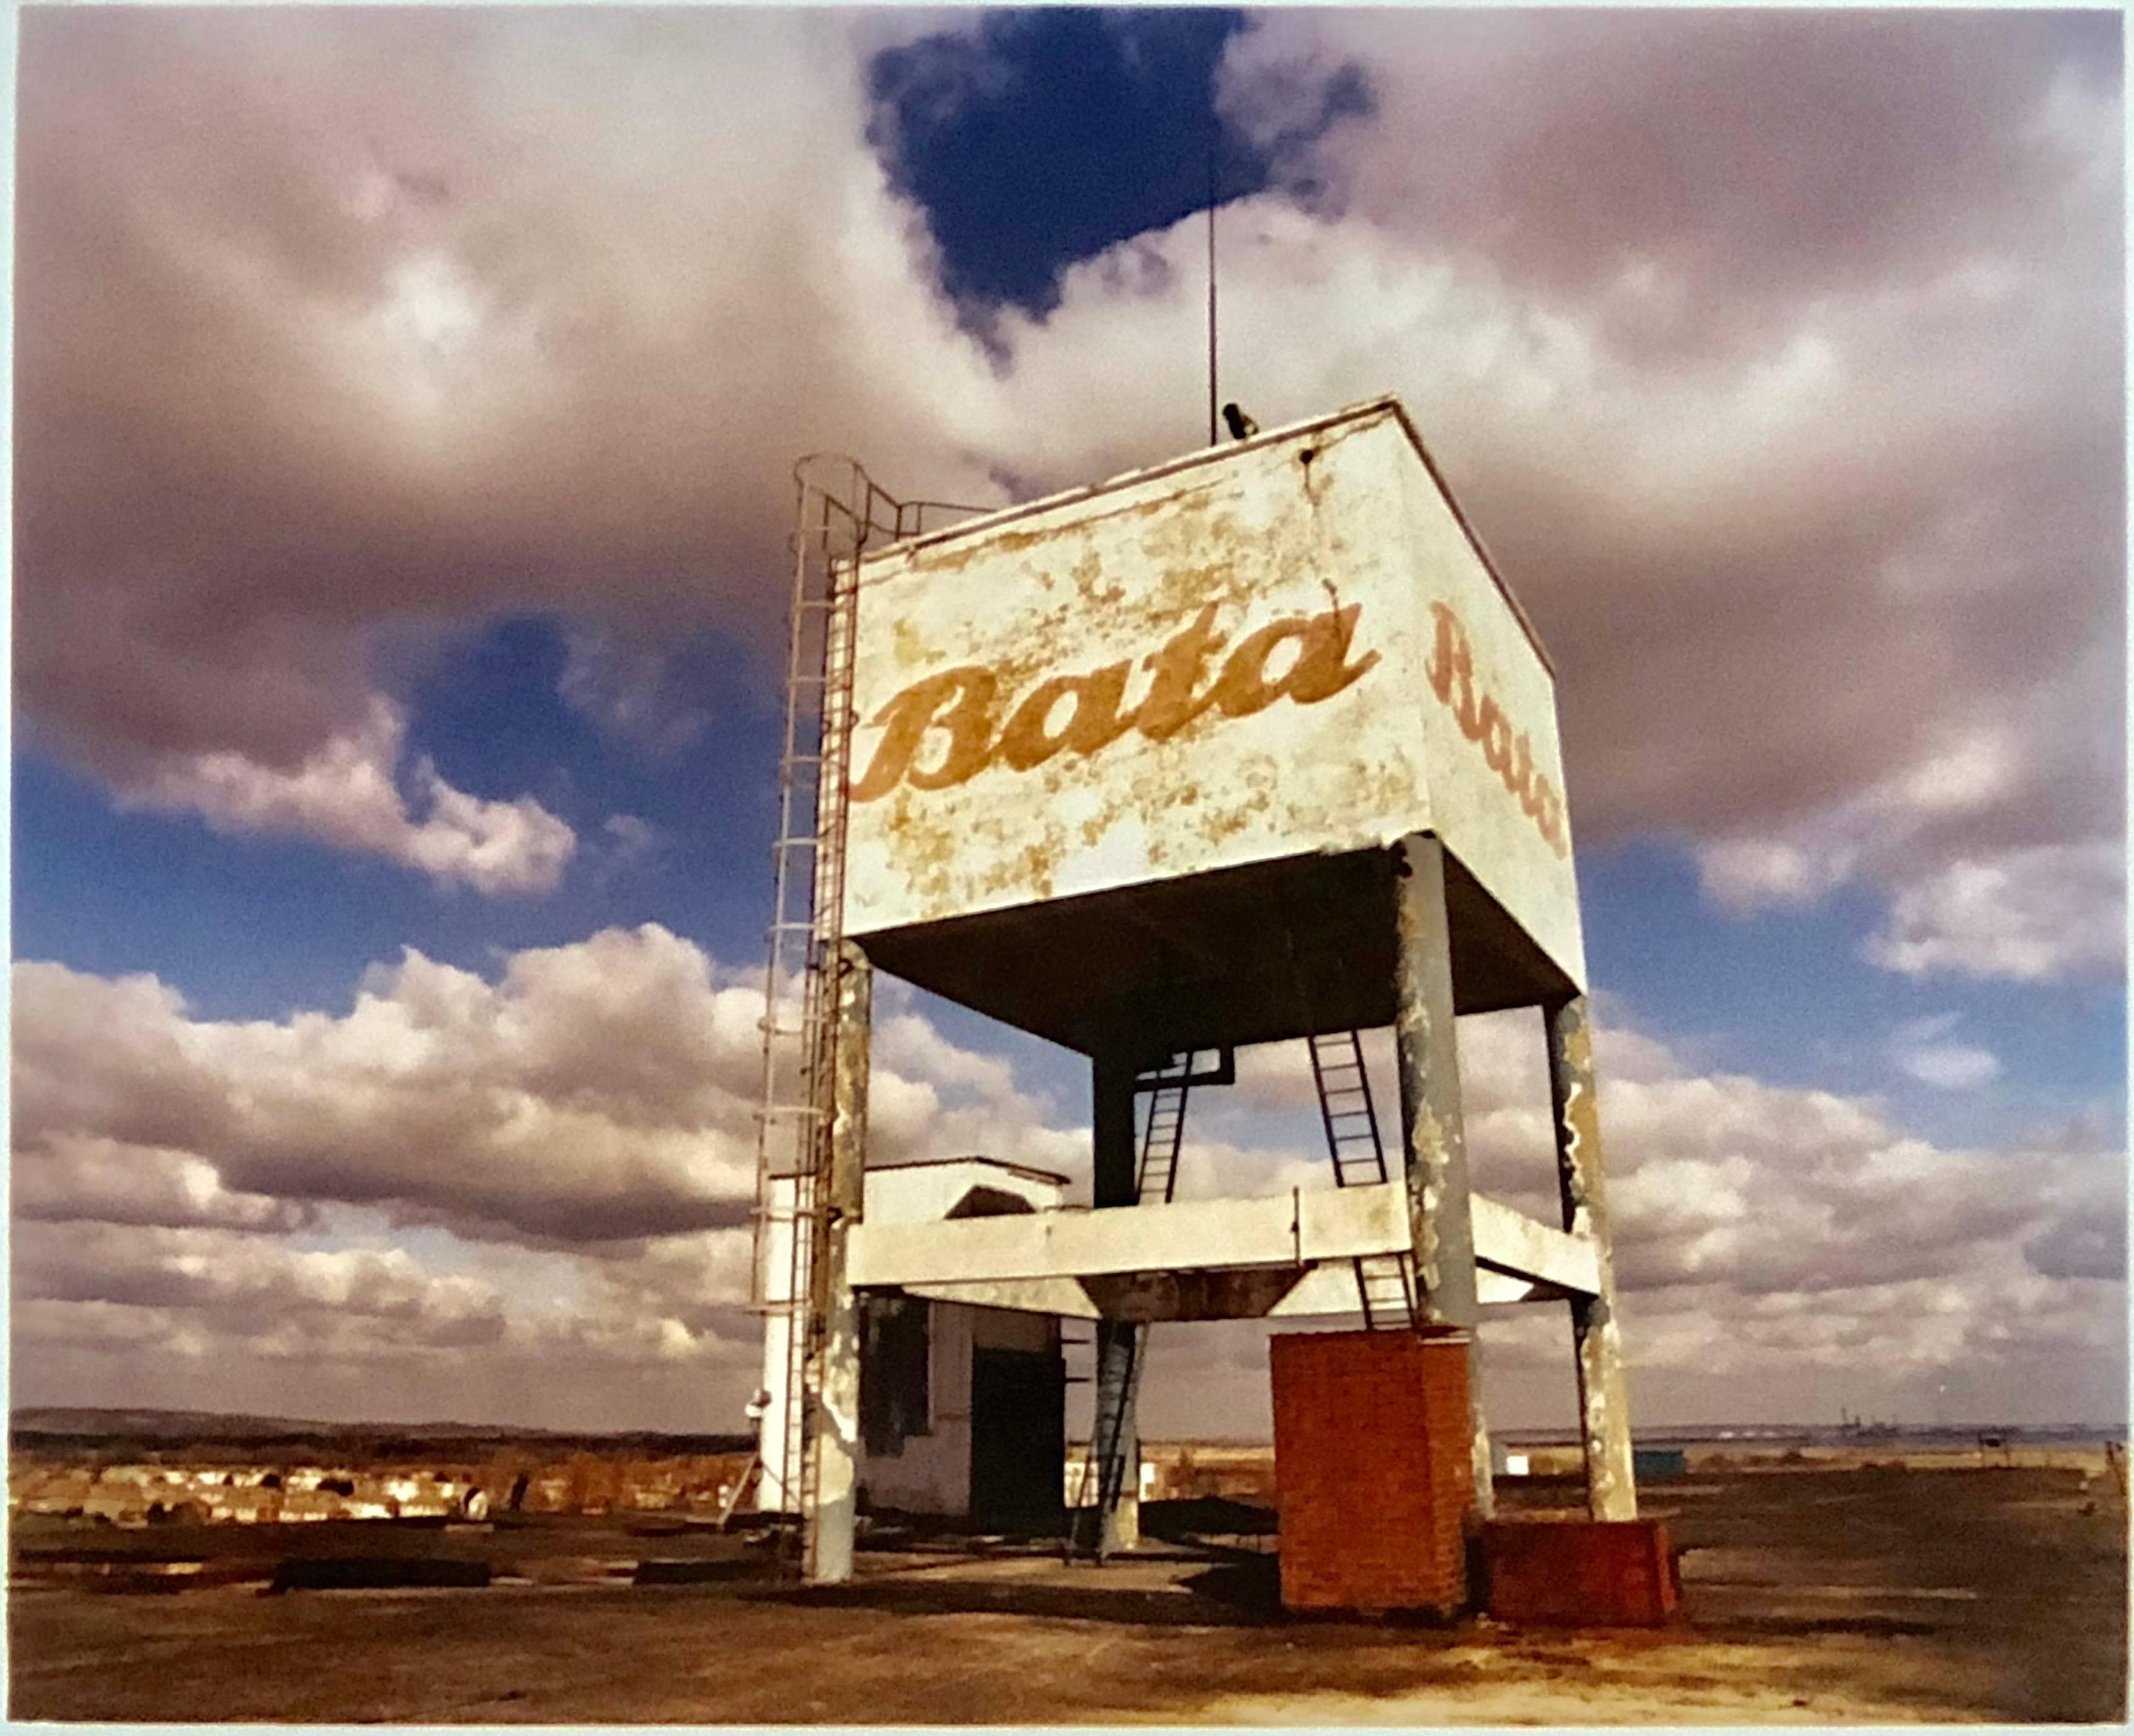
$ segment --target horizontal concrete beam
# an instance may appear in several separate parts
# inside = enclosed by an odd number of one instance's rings
[[[1401,1188],[1387,1184],[1369,1187],[1089,1211],[1064,1211],[968,1218],[923,1224],[862,1222],[849,1232],[847,1256],[849,1280],[857,1287],[919,1285],[1265,1266],[1296,1266],[1394,1250],[1408,1245],[1406,1198]]]
[[[1359,1314],[1361,1309],[1359,1282],[1354,1266],[1346,1261],[1321,1265],[1305,1273],[1298,1282],[1268,1311],[1271,1319]]]
[[[1552,1285],[1478,1266],[1477,1277],[1478,1304],[1486,1308],[1571,1300],[1571,1293]]]
[[[946,1302],[1094,1320],[1101,1312],[1079,1283],[1071,1276],[1028,1280],[937,1284],[907,1284],[900,1286],[905,1295]]]
[[[1495,1200],[1476,1194],[1471,1202],[1476,1264],[1514,1277],[1537,1280],[1562,1291],[1590,1295],[1599,1293],[1598,1262],[1592,1242],[1542,1223]]]
[[[1358,1314],[1360,1310],[1358,1280],[1353,1266],[1345,1261],[1321,1265],[1305,1273],[1299,1280],[1267,1313],[1270,1318],[1289,1318]],[[1477,1266],[1477,1300],[1483,1307],[1494,1307],[1565,1299],[1566,1293],[1552,1285]]]
[[[1250,1267],[1322,1267],[1272,1307],[1277,1315],[1354,1311],[1354,1279],[1348,1261],[1359,1256],[1403,1251],[1409,1245],[1406,1199],[1398,1184],[1093,1211],[1071,1210],[914,1223],[862,1222],[849,1233],[847,1270],[857,1287],[893,1287],[987,1305],[1088,1317],[1094,1306],[1070,1280],[1123,1274],[1200,1272]],[[1591,1244],[1478,1195],[1471,1202],[1481,1300],[1490,1304],[1596,1292],[1598,1266]]]
[[[1118,1296],[1110,1308],[1100,1308],[1077,1279],[1062,1278],[902,1286],[904,1294],[941,1301],[1086,1319],[1107,1316],[1124,1319],[1170,1319],[1203,1317],[1200,1312],[1167,1299],[1151,1306],[1128,1295]],[[1354,1314],[1360,1306],[1354,1266],[1342,1260],[1292,1271],[1287,1290],[1277,1290],[1272,1305],[1242,1307],[1224,1318],[1292,1317]],[[1566,1293],[1556,1286],[1485,1268],[1477,1270],[1478,1300],[1486,1308],[1566,1300]],[[1245,1293],[1234,1285],[1229,1294],[1242,1298]]]

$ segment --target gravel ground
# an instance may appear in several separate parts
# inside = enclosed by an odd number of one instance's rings
[[[584,1520],[492,1528],[279,1526],[306,1536],[94,1531],[56,1525],[15,1527],[10,1603],[10,1716],[21,1719],[772,1724],[1376,1723],[2119,1722],[2127,1710],[2127,1514],[2115,1483],[2079,1470],[1816,1466],[1702,1473],[1644,1491],[1646,1511],[1667,1517],[1683,1554],[1684,1618],[1665,1630],[1595,1632],[1283,1618],[1272,1602],[1272,1559],[1250,1548],[1171,1546],[1097,1570],[1037,1550],[940,1545],[865,1550],[853,1586],[813,1595],[764,1583],[746,1544],[693,1527]],[[261,1594],[277,1544],[311,1554],[488,1560],[489,1588]],[[632,1585],[645,1560],[698,1562],[699,1583]],[[1532,1483],[1506,1491],[1511,1509],[1564,1501],[1568,1486]],[[157,1556],[204,1564],[177,1574],[147,1570]]]

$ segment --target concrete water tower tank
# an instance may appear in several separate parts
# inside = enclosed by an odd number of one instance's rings
[[[1471,1329],[1478,1301],[1520,1295],[1569,1300],[1576,1333],[1593,1512],[1624,1517],[1632,1503],[1584,1004],[1586,972],[1550,660],[1396,401],[1388,398],[861,554],[854,565],[841,931],[852,957],[1092,1058],[1095,1092],[1095,1203],[1115,1210],[876,1229],[854,1222],[834,1242],[840,1285],[1040,1298],[1099,1319],[1115,1350],[1137,1321],[1314,1311],[1360,1261],[1398,1253],[1407,1264],[1418,1324]],[[1386,1184],[1321,1198],[1142,1203],[1135,1176],[1135,1092],[1168,1057],[1391,1025],[1396,1031],[1401,1115]],[[1468,1194],[1453,1016],[1523,1006],[1543,1009],[1556,1097],[1562,1227],[1544,1226]],[[829,1449],[849,1422],[824,1414]]]

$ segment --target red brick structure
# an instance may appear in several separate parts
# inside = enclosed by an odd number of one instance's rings
[[[1678,1605],[1678,1567],[1664,1522],[1655,1519],[1621,1521],[1527,1519],[1493,1522],[1482,1527],[1483,1555],[1489,1578],[1487,1599],[1490,1615],[1506,1622],[1600,1626],[1661,1624]]]
[[[1278,1335],[1270,1343],[1282,1601],[1288,1608],[1455,1613],[1466,1604],[1465,1537],[1474,1496],[1466,1333],[1382,1330]]]

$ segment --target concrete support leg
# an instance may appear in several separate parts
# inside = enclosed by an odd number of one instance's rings
[[[1482,1386],[1484,1361],[1479,1333],[1472,1337],[1469,1346],[1469,1372],[1471,1467],[1476,1518],[1485,1521],[1494,1518],[1494,1451],[1487,1421]]]
[[[871,1046],[871,966],[856,944],[847,942],[836,962],[837,1043],[833,1059],[835,1087],[824,1234],[811,1266],[814,1299],[824,1327],[820,1388],[811,1430],[817,1466],[813,1511],[806,1514],[808,1582],[821,1584],[846,1582],[852,1575],[859,1453],[860,1347],[857,1306],[845,1273],[848,1228],[861,1219],[863,1198],[866,1119]]]
[[[1144,1324],[1101,1320],[1097,1324],[1098,1367],[1093,1419],[1093,1457],[1098,1466],[1115,1466],[1117,1480],[1100,1492],[1095,1549],[1101,1557],[1138,1543],[1140,1462],[1136,1406],[1139,1370],[1148,1329]],[[1093,1068],[1093,1205],[1098,1208],[1133,1206],[1138,1200],[1138,1156],[1135,1121],[1134,1063],[1118,1055],[1099,1055]]]
[[[1615,1319],[1611,1245],[1605,1200],[1605,1178],[1591,1049],[1591,1030],[1586,1001],[1581,995],[1545,1012],[1563,1228],[1595,1241],[1599,1275],[1598,1295],[1572,1302],[1589,1509],[1596,1520],[1629,1520],[1638,1514],[1620,1329]]]
[[[1464,1138],[1441,845],[1434,836],[1416,833],[1396,846],[1396,1038],[1406,1177],[1420,1314],[1425,1323],[1475,1330],[1478,1313],[1470,1185]],[[1480,1405],[1478,1346],[1470,1344],[1470,1385],[1474,1398],[1472,1439],[1477,1513],[1486,1519],[1494,1510],[1487,1427]]]

